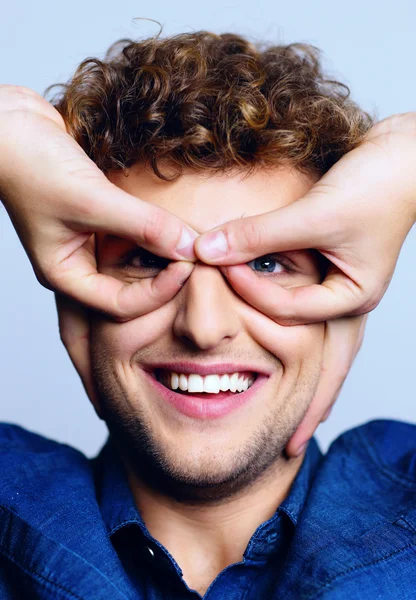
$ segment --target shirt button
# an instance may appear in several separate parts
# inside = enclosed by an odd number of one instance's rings
[[[155,555],[153,549],[151,547],[147,546],[146,545],[146,549],[148,553],[148,555],[152,558],[154,558]]]

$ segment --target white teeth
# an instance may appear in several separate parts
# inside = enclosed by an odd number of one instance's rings
[[[235,392],[237,391],[238,385],[238,381],[239,377],[238,373],[234,373],[230,378],[230,391]]]
[[[172,373],[171,376],[171,388],[172,390],[176,390],[179,386],[179,377],[177,373]]]
[[[179,380],[179,386],[180,390],[185,391],[187,391],[188,387],[188,379],[185,375],[181,374],[180,373]]]
[[[213,393],[218,394],[220,390],[220,378],[219,376],[214,374],[215,375],[209,375],[204,377],[203,386],[203,391],[209,393]]]
[[[192,374],[188,376],[188,392],[203,392],[204,390],[204,383],[202,378],[200,375]]]
[[[161,377],[160,381],[173,390],[177,390],[186,391],[190,393],[206,393],[217,394],[221,391],[242,392],[246,391],[255,381],[255,377],[244,375],[237,373],[219,375],[215,374],[211,374],[204,377],[198,374],[179,374],[176,372],[166,372]]]
[[[220,377],[220,381],[219,388],[221,391],[227,391],[229,390],[230,380],[229,375],[225,374]]]

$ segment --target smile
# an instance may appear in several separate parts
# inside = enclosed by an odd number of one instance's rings
[[[156,369],[155,374],[156,379],[168,388],[179,393],[197,393],[218,394],[221,392],[239,393],[244,392],[252,386],[256,378],[257,374],[253,372],[238,372],[218,374],[210,374],[203,376],[196,373],[181,373],[164,369]]]
[[[231,363],[210,365],[186,362],[169,363],[143,366],[141,370],[163,404],[167,403],[178,412],[194,419],[216,419],[225,416],[247,404],[253,399],[272,373],[267,371],[259,365],[258,367]]]

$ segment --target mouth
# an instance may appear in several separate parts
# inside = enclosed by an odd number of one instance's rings
[[[226,394],[239,394],[248,390],[254,383],[257,378],[258,373],[251,371],[241,371],[226,373],[219,373],[204,375],[197,373],[181,373],[179,370],[175,371],[167,369],[157,368],[154,372],[154,377],[163,385],[167,388],[179,394],[188,395],[197,395],[200,397],[216,396]]]
[[[224,416],[249,402],[272,374],[248,369],[248,366],[228,364],[206,365],[187,363],[147,366],[142,371],[160,398],[186,416],[198,419],[213,419]]]

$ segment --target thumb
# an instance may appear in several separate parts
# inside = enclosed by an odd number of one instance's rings
[[[282,251],[297,250],[310,248],[325,249],[340,243],[342,232],[339,226],[340,222],[340,209],[335,200],[328,203],[328,199],[324,193],[313,188],[309,193],[302,198],[289,205],[273,211],[241,219],[230,221],[221,226],[200,235],[195,241],[195,251],[199,259],[207,264],[223,265],[240,264],[268,253]]]

